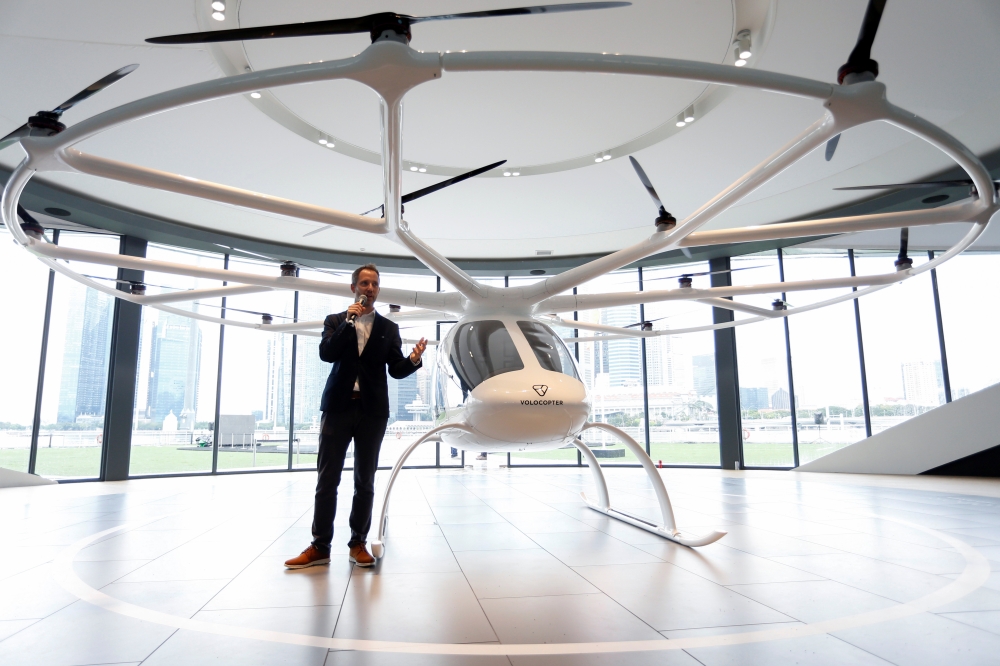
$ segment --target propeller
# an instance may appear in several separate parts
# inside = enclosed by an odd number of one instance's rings
[[[973,181],[970,179],[958,179],[956,180],[926,181],[919,182],[875,185],[858,186],[834,188],[836,190],[848,191],[859,190],[896,189],[909,189],[932,188],[955,187],[968,186],[975,192]],[[994,181],[994,183],[1000,183],[1000,181]]]
[[[139,64],[132,64],[121,68],[97,81],[64,102],[51,111],[40,111],[35,115],[30,117],[27,123],[0,139],[0,151],[24,137],[31,135],[50,136],[57,134],[65,129],[65,125],[59,122],[61,115],[76,105],[118,81],[136,69]]]
[[[390,31],[405,38],[408,43],[412,36],[410,25],[432,21],[499,17],[520,15],[560,13],[614,8],[629,6],[631,2],[583,2],[551,5],[544,5],[418,17],[390,12],[382,12],[359,17],[267,26],[210,31],[149,38],[146,42],[154,44],[189,44],[309,36],[368,33],[373,43],[386,31]]]
[[[17,210],[17,214],[23,221],[21,225],[21,229],[26,232],[32,232],[40,235],[44,234],[44,227],[25,209],[18,203],[16,210]]]
[[[687,273],[663,277],[644,278],[642,282],[661,280],[676,279],[691,278],[701,276],[728,273],[745,270],[760,268],[765,267],[762,265],[755,266],[749,266],[711,271],[707,271],[691,273]]]
[[[402,196],[401,199],[401,204],[405,204],[417,199],[491,170],[501,165],[505,164],[507,160],[502,160],[470,171]],[[330,228],[328,224],[304,234],[305,237],[317,234]],[[361,214],[366,215],[384,207],[380,205]]]
[[[268,318],[275,318],[286,319],[294,322],[294,318],[280,315],[272,315],[269,313],[246,310],[232,307],[227,305],[226,307],[209,303],[199,302],[192,302],[193,305],[205,306],[220,309],[230,310],[243,313],[261,316]]]
[[[668,318],[668,316],[664,316],[654,319],[650,319],[643,321],[623,326],[622,328],[626,328],[641,327],[643,331],[652,330],[652,322],[659,321]],[[646,326],[648,323],[648,328]]]
[[[676,219],[665,208],[650,180],[647,175],[638,162],[633,156],[628,157],[640,180],[654,203],[658,208],[658,216],[654,222],[658,231],[664,231],[673,228],[676,224]]]
[[[857,41],[846,63],[839,68],[837,78],[838,84],[845,85],[865,81],[872,81],[877,78],[879,71],[877,62],[871,58],[871,51],[886,4],[886,0],[869,0]],[[838,134],[827,142],[825,157],[827,162],[832,160],[839,143],[840,135]]]
[[[101,276],[81,274],[84,277],[92,279],[96,279],[109,281],[113,281],[120,284],[150,286],[165,289],[180,290],[183,288],[168,286],[151,284],[141,281],[128,280],[116,278],[112,278]]]

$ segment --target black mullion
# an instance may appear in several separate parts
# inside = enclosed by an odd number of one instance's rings
[[[293,467],[293,452],[295,424],[295,403],[296,381],[297,353],[297,335],[293,334],[292,339],[290,383],[289,412],[288,455],[288,463],[287,468],[290,472]],[[299,312],[299,291],[294,291],[293,318],[293,323],[297,323]],[[298,278],[298,269],[296,266],[295,274]]]
[[[646,340],[643,336],[640,340],[643,395],[644,417],[644,426],[645,448],[647,455],[651,454],[649,415],[648,381],[647,372],[647,355]],[[643,277],[642,268],[640,265],[637,269],[639,291],[643,292]],[[644,308],[644,303],[639,303],[640,315],[640,328],[644,330],[643,325],[645,321]]]
[[[854,305],[861,377],[863,408],[867,438],[872,436],[871,416],[868,392],[866,368],[864,352],[861,320],[859,303],[857,298],[854,298]],[[856,277],[855,260],[853,249],[848,249],[848,255],[851,277]],[[855,293],[858,289],[854,287],[852,289]]]
[[[793,466],[798,467],[800,463],[799,446],[797,430],[797,408],[795,396],[789,326],[788,317],[783,317],[786,352],[786,362],[789,390],[789,404],[791,415],[791,420],[793,452]],[[777,252],[780,282],[785,283],[783,264],[783,251],[778,247]],[[783,303],[786,298],[786,293],[782,292],[781,296]]]
[[[574,354],[577,364],[579,364],[579,342],[574,342]],[[578,448],[577,453],[577,465],[582,467],[582,454]],[[578,311],[574,309],[573,316],[573,320],[578,322]],[[574,328],[574,338],[579,338],[579,329]],[[573,295],[577,296],[577,287],[573,287]]]
[[[51,313],[54,290],[55,271],[50,269],[48,278],[46,302],[43,326],[36,392],[29,452],[28,473],[34,475],[37,459],[38,441],[40,430],[41,411],[47,355],[47,349],[51,319]],[[58,245],[60,230],[54,229],[52,243]]]
[[[211,474],[215,474],[218,470],[219,442],[220,432],[221,396],[223,364],[225,324],[220,324],[220,332],[217,371],[217,380],[214,419],[212,462]],[[223,297],[221,303],[221,311],[220,318],[225,319],[227,299]],[[224,255],[224,270],[228,270],[230,256],[228,253]],[[227,286],[228,282],[223,280],[223,286]]]
[[[932,286],[939,342],[943,381],[946,403],[950,403],[952,399],[950,376],[943,326],[943,322],[937,277],[936,268],[930,270],[931,276]],[[933,260],[935,255],[933,251],[928,251],[928,259]]]

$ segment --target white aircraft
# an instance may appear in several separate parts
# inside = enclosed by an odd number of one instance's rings
[[[550,324],[615,336],[647,337],[735,326],[810,310],[871,293],[934,268],[971,246],[1000,207],[990,174],[970,150],[940,128],[888,102],[870,52],[885,0],[870,0],[858,43],[834,84],[722,64],[622,55],[539,52],[420,53],[409,46],[412,26],[427,21],[615,8],[630,4],[621,2],[579,3],[424,17],[385,13],[350,19],[214,31],[152,39],[156,43],[184,44],[324,34],[370,33],[373,43],[356,57],[247,73],[183,87],[131,102],[65,128],[58,120],[63,111],[131,72],[133,65],[117,71],[50,112],[41,112],[0,141],[0,148],[18,141],[26,156],[7,182],[2,199],[2,219],[18,243],[54,270],[99,291],[142,305],[221,324],[318,336],[322,321],[272,325],[267,314],[261,324],[242,323],[171,307],[169,303],[282,289],[350,296],[349,285],[299,278],[294,263],[282,263],[280,276],[274,277],[67,248],[48,243],[41,228],[17,202],[34,173],[55,170],[77,172],[383,236],[399,243],[457,291],[443,294],[382,288],[381,300],[415,309],[389,315],[399,320],[459,320],[441,343],[435,371],[434,427],[406,450],[392,470],[371,552],[383,556],[389,494],[402,465],[419,444],[435,440],[464,449],[495,451],[547,450],[575,444],[593,469],[598,498],[587,503],[596,510],[689,547],[710,544],[725,535],[720,530],[696,537],[677,530],[667,490],[643,447],[614,426],[589,421],[590,401],[569,351]],[[409,89],[434,82],[447,72],[544,71],[667,77],[758,89],[817,100],[823,116],[796,138],[679,223],[666,212],[646,175],[633,163],[659,210],[655,232],[642,242],[527,286],[504,288],[482,285],[420,239],[402,217],[402,100]],[[368,85],[380,96],[385,217],[373,218],[252,192],[82,153],[73,145],[126,122],[190,104],[282,86],[347,78]],[[971,197],[939,208],[708,231],[698,229],[816,148],[827,143],[827,159],[832,158],[842,131],[879,119],[902,128],[943,151],[968,173]],[[569,290],[594,278],[665,250],[722,244],[901,228],[901,251],[894,270],[882,275],[697,289],[683,276],[677,289],[574,296]],[[580,437],[587,429],[601,429],[620,439],[645,468],[659,503],[661,522],[654,523],[612,508],[600,466]],[[755,315],[739,321],[693,329],[653,330],[650,323],[637,330],[559,319],[559,313],[669,300],[687,300]],[[134,283],[129,293],[101,284],[70,269],[65,260],[228,281],[230,286],[146,295],[144,284]],[[905,254],[908,227],[956,222],[972,223],[969,232],[949,250],[916,268]],[[854,287],[857,291],[805,307],[791,308],[779,299],[770,310],[729,300],[738,296]],[[735,42],[739,54],[749,36],[738,33]]]

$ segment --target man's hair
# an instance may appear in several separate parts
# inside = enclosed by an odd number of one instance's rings
[[[380,278],[380,273],[378,268],[372,263],[368,263],[359,267],[353,271],[352,276],[352,286],[356,286],[358,282],[359,276],[362,271],[367,270],[375,272]]]

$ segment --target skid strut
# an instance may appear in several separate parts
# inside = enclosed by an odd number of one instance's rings
[[[658,524],[611,507],[608,489],[601,467],[594,453],[578,437],[574,442],[587,462],[593,474],[598,496],[596,503],[591,500],[582,492],[581,495],[586,504],[594,510],[685,546],[696,547],[711,544],[727,534],[722,531],[714,531],[701,536],[689,535],[681,532],[677,529],[669,496],[663,481],[645,450],[630,436],[616,427],[603,423],[587,423],[582,430],[599,429],[610,433],[620,439],[638,460],[646,472],[655,492],[661,513],[662,524]]]
[[[387,524],[387,512],[390,494],[396,478],[408,458],[419,445],[429,441],[440,441],[439,433],[446,430],[461,430],[472,434],[472,430],[468,425],[458,423],[439,426],[433,428],[413,442],[403,453],[393,467],[384,495],[378,523],[378,531],[376,539],[371,544],[371,552],[374,557],[381,558],[384,553],[385,532]]]

